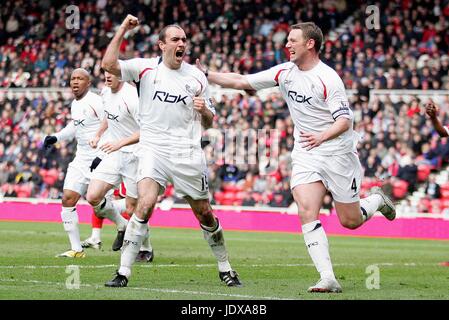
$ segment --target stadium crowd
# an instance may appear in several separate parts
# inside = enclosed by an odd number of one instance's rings
[[[394,198],[403,198],[427,178],[431,170],[438,170],[449,158],[449,143],[447,139],[438,139],[426,117],[420,99],[393,101],[369,100],[369,90],[374,89],[449,89],[449,1],[377,1],[380,8],[380,29],[366,29],[366,6],[356,1],[256,1],[145,1],[78,1],[80,14],[79,29],[67,29],[66,2],[42,0],[37,1],[6,1],[0,9],[0,83],[2,88],[44,87],[67,88],[70,72],[75,66],[91,70],[94,88],[101,89],[104,84],[100,66],[102,55],[114,31],[130,8],[142,22],[140,29],[122,45],[121,52],[123,59],[135,56],[150,57],[158,54],[157,35],[163,25],[176,22],[184,28],[191,38],[189,62],[199,59],[212,70],[254,73],[288,60],[288,52],[284,48],[289,25],[296,22],[312,20],[322,27],[326,38],[320,58],[339,73],[348,89],[356,89],[351,99],[356,130],[364,137],[358,147],[365,175],[362,191],[367,191],[370,186],[382,184]],[[274,92],[264,102],[256,95],[223,96],[216,106],[217,113],[213,128],[205,133],[204,141],[211,141],[205,148],[209,163],[210,187],[215,203],[287,207],[293,202],[288,183],[290,172],[290,153],[293,147],[293,126],[285,102]],[[12,99],[0,94],[0,186],[4,196],[60,198],[65,172],[76,147],[73,143],[60,143],[57,148],[41,150],[43,137],[61,129],[68,121],[70,101],[61,94],[49,99],[38,93],[31,100],[20,94]],[[269,156],[274,160],[267,163],[236,164],[214,156],[217,152],[217,144],[210,138],[216,135],[230,139],[238,135],[248,136],[254,133],[253,129],[276,129],[279,134],[279,152]],[[440,106],[442,123],[449,121],[444,111],[449,111],[449,97]],[[262,145],[271,146],[275,137],[262,138]],[[346,28],[335,30],[347,19],[352,19]],[[167,188],[165,196],[174,196],[172,188]],[[226,148],[225,152],[232,153],[234,148]]]

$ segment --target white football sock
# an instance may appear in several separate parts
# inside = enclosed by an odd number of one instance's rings
[[[223,230],[217,218],[215,227],[208,227],[201,224],[200,225],[203,230],[204,239],[207,241],[211,249],[217,260],[218,264],[218,268],[220,272],[226,272],[232,270],[231,266],[228,259],[228,254],[225,245]]]
[[[145,236],[141,246],[140,251],[152,251],[152,247],[149,237],[150,239],[150,230],[148,226],[147,228],[147,232]]]
[[[147,222],[140,219],[134,214],[129,221],[124,237],[121,256],[121,264],[118,273],[125,276],[129,278],[131,274],[131,268],[138,254],[144,238],[147,233],[148,228],[147,226]]]
[[[382,197],[378,194],[373,194],[369,196],[360,200],[360,204],[361,212],[363,219],[364,222],[370,219],[374,214],[374,213],[380,209],[380,207],[384,205],[384,201]]]
[[[94,210],[97,215],[101,217],[107,218],[115,223],[117,227],[117,230],[123,231],[126,228],[128,221],[124,218],[113,204],[112,201],[105,198],[103,198],[103,199],[98,205],[93,207]]]
[[[101,240],[101,228],[92,228],[91,240],[96,240],[94,241],[100,242]]]
[[[329,247],[328,240],[326,236],[325,232],[319,220],[315,220],[315,221],[302,225],[302,230],[305,243],[307,247],[309,253],[318,272],[320,273],[321,279],[325,278],[330,279],[335,279],[335,278],[329,253]]]
[[[64,229],[68,234],[72,250],[79,252],[83,251],[81,245],[79,232],[78,221],[78,216],[76,211],[76,207],[62,207],[61,216],[62,221]]]

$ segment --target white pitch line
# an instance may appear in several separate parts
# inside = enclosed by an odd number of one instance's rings
[[[409,267],[438,265],[435,263],[416,263],[412,262],[406,263],[395,263],[383,262],[381,263],[358,264],[352,263],[336,263],[332,265],[337,267],[354,266],[361,266],[363,267],[367,265],[390,266],[402,266]],[[216,264],[146,264],[136,264],[132,267],[143,268],[170,268],[174,267],[195,268],[209,268],[216,267]],[[313,267],[313,263],[301,263],[297,264],[252,264],[250,265],[246,264],[244,265],[234,264],[238,267],[252,267],[256,268],[277,267]],[[69,265],[0,265],[0,269],[13,269],[17,268],[32,269],[65,268]],[[73,264],[80,268],[89,269],[96,269],[117,267],[118,266],[113,264],[99,265],[79,265]]]
[[[255,296],[249,295],[235,294],[215,293],[211,292],[193,291],[188,290],[166,289],[154,288],[132,287],[127,287],[127,289],[145,291],[149,291],[161,293],[175,293],[193,295],[199,295],[218,296],[236,298],[250,299],[276,300],[293,300],[291,299],[276,297]],[[0,282],[17,282],[32,283],[40,285],[50,285],[65,286],[65,283],[55,282],[51,282],[32,280],[6,279],[0,279]],[[86,284],[80,284],[80,287],[95,288],[95,289],[104,288],[103,286]]]

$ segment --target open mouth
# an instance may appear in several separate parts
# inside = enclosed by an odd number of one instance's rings
[[[185,51],[183,50],[177,50],[175,54],[176,57],[178,58],[182,58],[184,54]]]

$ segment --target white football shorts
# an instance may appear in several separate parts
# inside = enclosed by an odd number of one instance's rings
[[[363,170],[359,159],[357,153],[353,152],[339,155],[319,155],[303,152],[292,151],[292,163],[291,190],[298,185],[321,181],[329,192],[331,193],[335,201],[345,203],[352,203],[360,200],[360,189]]]
[[[160,195],[164,192],[167,182],[173,183],[174,188],[177,196],[182,198],[188,196],[195,200],[205,199],[209,199],[208,176],[205,155],[202,149],[194,149],[190,154],[179,157],[169,156],[164,156],[148,148],[141,148],[137,153],[139,160],[137,182],[145,178],[150,178],[156,181],[160,186]]]
[[[131,152],[116,151],[106,155],[97,167],[92,174],[92,179],[100,180],[114,186],[114,188],[119,188],[122,181],[125,186],[127,196],[137,199],[137,183],[136,179],[138,164],[138,158]]]
[[[79,158],[75,157],[73,161],[69,164],[64,181],[63,189],[67,189],[76,192],[82,196],[85,196],[91,176],[90,167],[93,159],[86,160],[82,160]]]

